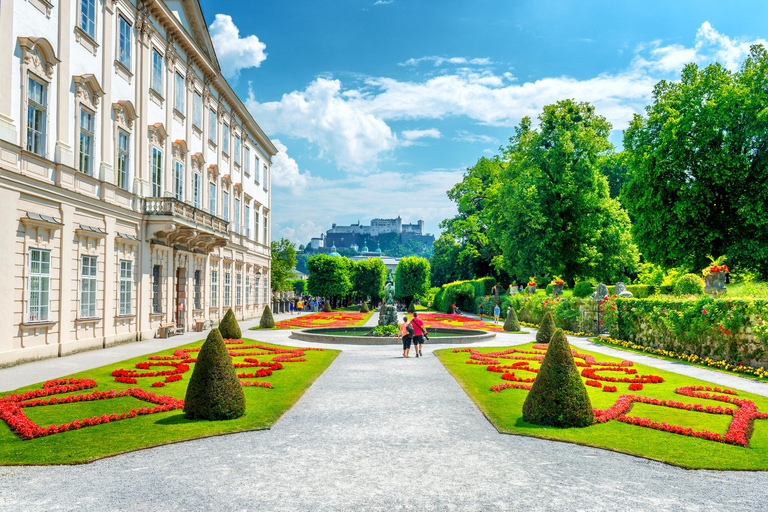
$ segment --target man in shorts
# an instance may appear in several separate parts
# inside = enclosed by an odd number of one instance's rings
[[[494,323],[497,324],[498,324],[499,319],[500,315],[500,306],[497,304],[494,308],[493,312],[494,314]]]
[[[416,357],[423,356],[422,350],[424,339],[428,334],[423,322],[419,317],[418,319],[418,313],[414,312],[413,315],[414,317],[410,324],[414,329],[413,345],[416,353]]]

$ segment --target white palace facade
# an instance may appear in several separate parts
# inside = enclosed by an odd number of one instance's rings
[[[198,0],[0,0],[0,287],[0,366],[156,337],[163,325],[189,329],[217,323],[230,308],[240,320],[258,316],[271,296],[269,292],[271,160],[277,150],[223,78]]]

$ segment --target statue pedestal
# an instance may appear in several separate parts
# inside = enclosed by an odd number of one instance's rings
[[[397,312],[395,306],[391,304],[385,304],[380,308],[378,324],[379,326],[386,325],[392,325],[397,326],[398,324]]]

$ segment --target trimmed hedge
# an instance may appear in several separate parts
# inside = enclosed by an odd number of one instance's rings
[[[329,299],[324,301],[323,312],[332,312]]]
[[[573,291],[573,296],[580,298],[585,298],[590,296],[595,290],[591,283],[587,281],[580,281],[575,284]]]
[[[212,329],[201,348],[187,387],[183,412],[187,419],[197,419],[217,421],[237,418],[244,415],[246,406],[243,390],[219,329]]]
[[[242,333],[233,311],[232,309],[228,309],[218,327],[222,337],[225,339],[242,339]]]
[[[549,343],[553,336],[555,332],[556,328],[553,316],[551,311],[546,311],[540,324],[536,337],[537,342],[542,343]]]
[[[523,405],[523,420],[529,423],[563,428],[572,427],[585,427],[594,423],[594,414],[588,393],[575,364],[571,350],[564,332],[558,329],[552,337],[541,365],[540,369]]]
[[[409,313],[413,313],[416,311],[415,308],[415,300],[412,300],[409,305],[407,309],[408,314]]]
[[[509,332],[517,332],[521,331],[521,327],[518,320],[517,315],[514,309],[515,308],[511,308],[504,323],[503,330]]]
[[[704,291],[704,283],[702,277],[696,274],[689,273],[682,276],[675,282],[673,291],[675,296],[688,295],[693,295],[702,294]]]
[[[655,285],[641,284],[636,284],[634,285],[626,285],[626,289],[633,294],[633,298],[647,298],[661,291],[659,287]],[[608,286],[609,295],[615,295],[615,286],[613,285]]]
[[[267,305],[264,310],[261,317],[259,326],[262,328],[270,328],[270,329],[275,327],[275,323],[270,307]]]
[[[369,313],[370,311],[368,304],[364,301],[360,309],[360,312],[363,313]]]

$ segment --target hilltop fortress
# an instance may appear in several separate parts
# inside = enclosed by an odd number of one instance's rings
[[[339,248],[343,247],[359,250],[378,241],[380,236],[393,233],[400,235],[400,243],[404,244],[409,240],[415,240],[431,246],[435,239],[434,235],[424,233],[424,220],[419,220],[414,224],[404,224],[399,216],[393,219],[374,218],[369,225],[363,225],[359,222],[351,225],[341,226],[334,223],[329,230],[318,238],[311,238],[310,247],[316,250],[325,247],[330,247],[334,245]]]

